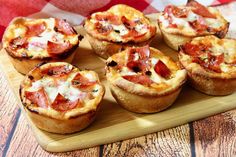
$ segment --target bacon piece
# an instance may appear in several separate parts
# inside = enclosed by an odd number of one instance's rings
[[[46,108],[49,106],[49,102],[46,94],[43,87],[41,88],[37,91],[31,92],[29,91],[25,91],[25,95],[27,99],[31,101],[31,102],[39,107]]]
[[[60,65],[58,66],[49,67],[47,68],[42,70],[41,73],[45,75],[60,77],[65,75],[71,72],[72,70],[73,69],[66,65]]]
[[[73,77],[72,84],[73,86],[84,89],[96,84],[96,82],[92,81],[94,82],[89,81],[89,79],[83,76],[79,73],[78,72],[74,78]]]
[[[46,26],[45,22],[40,23],[31,25],[27,25],[27,29],[26,36],[29,37],[36,36],[40,35],[44,30],[45,32]]]
[[[156,64],[154,68],[155,72],[161,76],[165,78],[169,78],[170,74],[171,74],[171,72],[167,66],[160,60],[156,63]]]
[[[123,78],[131,82],[136,83],[147,86],[150,86],[153,82],[148,76],[144,75],[125,75],[127,76],[122,76]]]
[[[56,43],[49,41],[48,40],[47,46],[47,50],[50,55],[56,55],[64,53],[66,51],[72,47],[72,46],[69,42],[61,43]]]
[[[100,33],[106,35],[108,35],[113,29],[111,25],[103,26],[101,23],[97,22],[95,24],[95,28],[99,34]]]
[[[111,13],[107,13],[105,14],[97,14],[95,15],[95,19],[99,21],[106,21],[112,24],[116,25],[120,25],[121,23],[119,16],[115,15]]]
[[[56,31],[66,35],[73,35],[77,34],[73,28],[66,20],[59,19],[55,19],[55,29],[54,27],[55,31]]]
[[[192,0],[188,2],[187,5],[187,6],[191,6],[192,7],[192,11],[197,14],[203,17],[210,18],[216,18],[216,16],[210,12],[207,8],[208,7],[206,7],[194,0]]]
[[[78,99],[74,101],[70,101],[70,100],[65,98],[64,96],[59,93],[58,94],[54,101],[51,105],[52,108],[58,111],[63,112],[70,110],[75,108],[75,107],[80,105],[79,99]]]

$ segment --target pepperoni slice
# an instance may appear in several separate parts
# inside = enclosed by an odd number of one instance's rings
[[[145,60],[143,59],[148,59],[150,55],[150,50],[148,45],[146,46],[145,46],[137,48],[131,48],[129,52],[128,62],[130,61],[134,61],[136,58],[136,52],[138,55],[138,60],[140,59]]]
[[[27,99],[31,101],[31,102],[39,107],[46,108],[49,106],[49,102],[46,94],[43,87],[41,88],[37,91],[31,92],[29,91],[25,91],[25,95]]]
[[[122,76],[123,78],[131,82],[136,83],[147,86],[150,86],[153,82],[148,76],[144,75],[125,75],[127,76]]]
[[[54,27],[55,31],[56,31],[66,35],[72,35],[77,34],[73,28],[74,27],[71,27],[69,23],[65,20],[60,19],[56,19],[55,22],[55,29]]]
[[[188,14],[188,13],[187,9],[183,8],[183,9],[177,7],[177,6],[170,5],[168,6],[164,9],[164,13],[167,13],[169,15],[172,13],[175,17],[182,18],[186,18]]]
[[[190,43],[186,43],[185,45],[181,47],[183,49],[184,53],[188,54],[189,55],[195,57],[197,57],[205,52],[202,51],[206,51],[208,48],[208,46],[206,45],[200,44],[202,45],[195,45]]]
[[[124,24],[126,28],[130,30],[134,28],[135,27],[137,23],[134,21],[132,21],[128,19],[124,16],[122,16],[121,19],[122,23]]]
[[[51,105],[52,108],[58,111],[62,112],[67,111],[73,109],[77,106],[80,105],[79,99],[75,100],[76,101],[71,101],[68,99],[67,99],[59,93],[58,94],[54,101]]]
[[[197,14],[203,16],[201,17],[212,18],[216,18],[216,16],[209,11],[206,7],[194,0],[192,0],[188,2],[187,5],[188,6],[189,6],[193,7],[192,11]]]
[[[27,28],[26,36],[30,37],[35,36],[36,36],[40,35],[44,30],[45,32],[46,26],[45,22],[43,22],[41,23],[30,25],[28,25]]]
[[[9,45],[11,49],[26,48],[28,47],[28,43],[26,38],[18,37],[13,39],[12,39],[9,44]]]
[[[220,64],[224,62],[224,54],[222,54],[217,56],[211,55],[213,54],[208,53],[208,58],[206,59],[209,59],[205,62],[206,61],[201,61],[199,64],[205,68],[215,72],[220,73],[221,71]]]
[[[105,14],[97,14],[95,15],[95,19],[99,21],[106,21],[112,24],[116,25],[120,25],[121,23],[119,16],[115,15],[111,13],[107,13]]]
[[[66,65],[59,65],[61,66],[57,66],[49,67],[47,68],[42,70],[41,73],[45,75],[45,74],[50,76],[54,76],[58,77],[63,76],[71,72],[72,70],[73,69]]]
[[[110,25],[103,26],[101,23],[97,22],[95,24],[95,28],[97,31],[97,32],[102,34],[107,35],[113,30],[113,27]]]
[[[165,78],[169,78],[170,74],[171,74],[171,72],[167,66],[160,60],[156,63],[156,64],[154,68],[155,72],[161,76]]]
[[[47,46],[47,50],[50,55],[56,55],[64,53],[66,51],[72,47],[72,46],[69,42],[61,43],[56,43],[49,41],[48,40]]]
[[[200,17],[199,18],[199,19],[192,22],[189,22],[190,26],[194,29],[199,33],[201,33],[207,30],[208,30],[209,27],[207,26],[204,19]]]
[[[72,84],[73,86],[84,89],[89,87],[97,83],[95,82],[93,82],[89,81],[89,79],[83,76],[79,73],[78,72],[74,78],[73,77]]]

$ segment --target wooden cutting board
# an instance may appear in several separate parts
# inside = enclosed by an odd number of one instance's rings
[[[74,59],[73,64],[77,66],[81,69],[88,69],[95,70],[99,75],[102,82],[106,87],[106,93],[101,106],[102,106],[95,121],[87,128],[80,132],[68,135],[61,135],[49,133],[36,128],[29,118],[25,115],[32,127],[35,136],[40,145],[46,150],[52,152],[62,152],[91,147],[98,145],[110,143],[135,137],[140,136],[183,124],[232,109],[236,107],[236,93],[228,96],[214,97],[203,94],[198,92],[186,85],[176,101],[172,106],[163,112],[152,114],[137,114],[126,111],[117,104],[111,95],[106,81],[104,75],[104,60],[96,56],[93,52],[87,40],[83,39],[79,47],[76,51],[76,55]],[[3,71],[8,79],[11,86],[19,102],[21,109],[24,110],[18,96],[19,85],[24,76],[16,71],[10,62],[5,51],[1,49],[0,56],[0,65],[1,71]],[[159,49],[176,60],[177,53],[168,47],[160,40],[160,37],[154,40],[151,45],[152,46]],[[156,15],[150,15],[151,18],[155,23],[156,19]],[[84,32],[82,28],[78,26],[78,30],[82,35]]]

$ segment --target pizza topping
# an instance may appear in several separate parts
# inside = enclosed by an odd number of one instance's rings
[[[72,47],[72,46],[69,42],[61,43],[56,43],[49,41],[48,40],[47,46],[47,50],[50,55],[56,55],[64,53],[66,51]]]
[[[118,25],[120,25],[121,24],[119,16],[117,16],[111,13],[107,13],[105,14],[97,14],[95,15],[95,19],[98,21],[105,21],[111,24]]]
[[[96,81],[90,81],[90,80],[79,73],[77,73],[75,77],[74,77],[72,81],[72,85],[76,87],[81,89],[85,89],[96,84]]]
[[[34,104],[38,106],[43,108],[47,108],[49,106],[49,102],[46,94],[44,90],[44,88],[40,88],[39,90],[31,92],[32,91],[25,91],[25,95],[28,100],[29,100]]]
[[[154,68],[155,72],[161,76],[165,78],[169,78],[171,73],[171,72],[167,66],[160,60],[156,63],[156,64]]]
[[[78,99],[74,101],[69,101],[71,100],[67,99],[59,93],[58,94],[54,101],[51,105],[52,108],[58,111],[63,112],[73,109],[79,105],[81,105]]]
[[[45,75],[45,74],[51,76],[60,77],[69,73],[72,71],[72,66],[64,65],[59,65],[61,66],[56,66],[45,68],[40,72]]]
[[[148,86],[150,86],[153,82],[148,76],[144,75],[125,75],[127,76],[122,76],[123,78],[129,81],[143,85]]]
[[[107,64],[107,66],[114,67],[118,65],[117,62],[116,62],[112,60],[112,61]]]
[[[175,28],[181,31],[187,32],[187,33],[192,35],[199,34],[203,34],[208,33],[206,34],[212,33],[216,33],[218,29],[222,29],[221,28],[224,24],[225,23],[221,21],[224,20],[209,11],[211,10],[195,1],[190,1],[192,2],[188,2],[186,6],[179,6],[169,5],[165,7],[163,14],[159,17],[158,21],[162,23],[163,27],[170,28]]]
[[[46,27],[46,26],[45,22],[40,23],[31,25],[27,25],[27,29],[26,36],[30,37],[34,36],[38,36],[39,35],[43,32],[45,31]]]
[[[65,21],[67,20],[57,19],[56,18],[55,23],[56,23],[54,29],[56,32],[59,32],[66,35],[72,35],[76,34],[76,33],[73,28],[73,26],[72,28],[68,22]]]
[[[201,17],[212,18],[216,18],[216,16],[209,11],[208,10],[207,8],[196,1],[195,0],[191,0],[191,1],[187,3],[187,6],[191,6],[192,7],[192,11],[197,14],[203,16]]]
[[[203,68],[219,73],[221,72],[220,64],[223,63],[224,63],[224,54],[222,53],[213,55],[213,53],[210,49],[210,46],[205,45],[201,44],[197,45],[189,43],[186,43],[185,45],[181,47],[184,53],[185,53],[193,57],[193,62],[197,63],[203,67]]]
[[[105,34],[109,34],[113,29],[111,25],[102,25],[101,23],[97,22],[96,24],[95,22],[95,27],[98,32],[98,33]]]
[[[28,44],[26,38],[23,38],[19,36],[20,37],[15,38],[10,41],[9,45],[11,49],[26,48],[28,47]]]

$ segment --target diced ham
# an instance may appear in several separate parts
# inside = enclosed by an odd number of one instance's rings
[[[46,26],[45,22],[40,23],[31,25],[27,25],[27,29],[26,36],[29,37],[36,36],[40,35],[44,30],[45,32]]]
[[[62,112],[70,110],[75,108],[75,107],[80,105],[80,103],[79,99],[78,99],[74,101],[70,101],[70,100],[65,98],[64,96],[59,93],[58,94],[55,99],[51,105],[52,108],[58,111]]]
[[[192,11],[197,14],[203,16],[201,17],[212,18],[216,18],[216,16],[210,12],[207,8],[208,7],[206,7],[194,0],[192,0],[188,2],[187,5],[187,6],[191,6],[192,7]]]
[[[122,76],[123,78],[131,82],[136,83],[147,86],[150,86],[153,82],[148,76],[144,75],[125,75],[127,76]]]
[[[75,29],[74,31],[73,27],[71,27],[69,23],[65,20],[59,19],[55,19],[55,30],[63,34],[68,35],[72,35],[76,34]]]
[[[32,91],[34,92],[29,91],[25,91],[25,93],[26,99],[30,100],[32,103],[39,107],[46,108],[49,106],[49,102],[46,94],[43,87],[41,88],[37,91]]]
[[[169,77],[171,73],[170,69],[160,60],[156,63],[156,64],[154,68],[155,72],[159,75],[165,78],[169,78]]]

